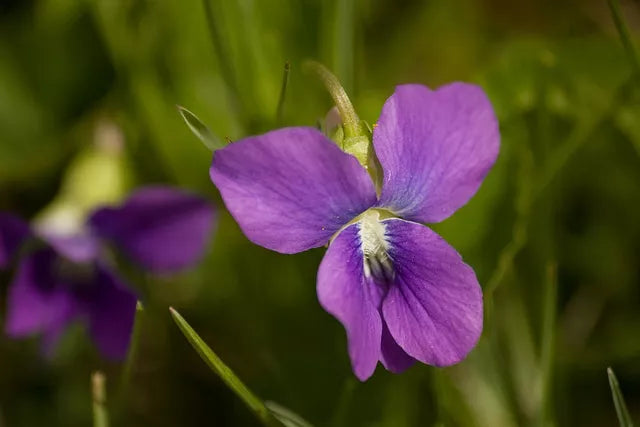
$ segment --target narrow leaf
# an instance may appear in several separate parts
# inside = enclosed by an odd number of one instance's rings
[[[544,286],[543,313],[540,366],[541,370],[540,378],[541,380],[541,407],[539,412],[541,425],[547,425],[551,416],[552,390],[553,360],[555,345],[555,335],[557,304],[557,264],[550,262],[547,266],[546,280]]]
[[[290,65],[287,60],[284,67],[283,77],[276,114],[276,121],[278,125],[282,122],[283,113],[284,109],[284,105],[289,78],[290,69]]]
[[[207,364],[211,370],[215,372],[223,381],[248,407],[259,420],[266,426],[273,427],[282,425],[259,398],[251,392],[233,372],[213,351],[191,327],[181,315],[174,309],[170,307],[170,312],[175,322],[190,343],[200,356]]]
[[[616,27],[618,31],[621,40],[623,44],[635,73],[640,79],[640,60],[633,44],[630,32],[622,14],[620,7],[619,0],[608,0],[608,4]]]
[[[224,147],[224,145],[220,139],[214,135],[208,127],[194,114],[182,106],[177,106],[179,113],[189,128],[204,144],[209,150],[213,152],[216,150]]]
[[[623,427],[633,427],[633,422],[628,411],[627,407],[620,389],[618,381],[612,369],[609,367],[607,370],[608,377],[614,403],[620,426]]]
[[[289,427],[312,427],[312,425],[297,414],[275,402],[270,401],[266,401],[265,404],[268,409],[284,426]]]

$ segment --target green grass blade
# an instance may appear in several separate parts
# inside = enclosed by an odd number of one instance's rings
[[[225,146],[220,139],[214,135],[208,127],[193,113],[181,106],[177,106],[179,113],[189,128],[204,144],[212,152]]]
[[[335,24],[333,38],[333,59],[334,69],[348,92],[353,91],[354,69],[354,54],[355,20],[356,6],[354,0],[338,0],[335,4],[335,17],[334,15]]]
[[[277,403],[272,401],[268,401],[264,403],[268,409],[284,426],[289,427],[312,427],[312,425],[297,414]]]
[[[184,335],[203,360],[204,360],[211,370],[215,372],[223,381],[247,406],[260,421],[266,426],[273,427],[282,425],[272,414],[265,404],[244,385],[244,384],[233,372],[213,351],[201,338],[178,312],[174,309],[170,307],[170,312],[173,319]]]
[[[279,99],[276,112],[276,124],[279,125],[282,123],[283,113],[284,109],[284,105],[289,78],[290,69],[290,65],[287,60],[284,67],[283,77]]]
[[[620,5],[618,0],[607,0],[613,19],[621,40],[629,58],[632,66],[637,77],[640,78],[640,60],[633,44],[630,32],[620,9]]]
[[[620,426],[623,427],[632,427],[634,425],[629,413],[621,391],[619,385],[618,381],[613,370],[609,367],[607,370],[608,377],[614,403]]]
[[[514,209],[516,216],[512,229],[512,237],[508,244],[502,249],[499,255],[497,266],[490,277],[484,290],[484,295],[486,310],[487,320],[491,319],[493,312],[493,295],[513,267],[515,259],[518,254],[524,247],[528,239],[528,227],[531,214],[533,199],[533,156],[530,149],[524,145],[520,145],[519,150],[520,164],[518,180],[518,195],[514,201]]]
[[[219,18],[217,19],[212,9],[211,0],[203,0],[206,21],[213,47],[219,64],[219,68],[223,78],[230,92],[232,99],[232,104],[239,114],[243,111],[237,104],[240,97],[239,91],[239,87],[232,64],[228,37],[225,37],[219,24]]]
[[[544,289],[543,312],[542,334],[541,341],[541,358],[540,362],[541,374],[541,403],[539,425],[549,425],[548,421],[551,417],[552,387],[551,388],[553,369],[553,359],[555,347],[555,335],[557,308],[557,265],[554,263],[549,263],[547,267],[547,274]]]

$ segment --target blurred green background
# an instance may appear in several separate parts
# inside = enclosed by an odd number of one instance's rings
[[[431,1],[315,0],[0,0],[0,209],[31,218],[57,198],[67,169],[77,155],[93,145],[101,123],[110,123],[122,132],[130,184],[165,183],[186,187],[209,197],[220,209],[219,225],[203,263],[187,274],[155,280],[132,273],[128,281],[151,290],[140,323],[140,340],[127,389],[118,388],[123,366],[102,361],[80,328],[70,331],[52,361],[39,356],[37,340],[0,340],[0,426],[85,426],[91,423],[90,373],[99,368],[106,373],[113,426],[257,426],[249,411],[202,362],[170,319],[168,306],[176,307],[198,332],[258,395],[286,406],[317,426],[496,426],[541,425],[611,426],[617,423],[606,375],[607,365],[615,369],[633,417],[640,421],[640,83],[618,36],[605,0],[435,0]],[[329,97],[315,77],[303,73],[301,63],[309,57],[323,62],[341,78],[361,117],[373,124],[396,83],[418,82],[434,87],[456,79],[480,83],[489,94],[501,122],[502,144],[500,158],[477,195],[451,218],[434,226],[473,266],[486,293],[485,331],[479,345],[461,365],[441,370],[418,364],[400,376],[379,369],[371,380],[360,384],[351,373],[343,327],[320,307],[315,296],[315,276],[324,248],[286,257],[251,244],[229,216],[207,174],[211,155],[190,132],[174,107],[182,104],[199,116],[219,137],[234,140],[277,127],[276,112],[284,63],[292,64],[283,117],[284,125],[314,125],[332,105]],[[628,1],[621,8],[634,35],[640,27],[640,2]],[[72,178],[99,192],[101,183],[90,168]],[[1,272],[2,309],[11,272]]]

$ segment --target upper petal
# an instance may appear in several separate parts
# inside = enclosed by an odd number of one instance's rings
[[[137,297],[113,272],[101,265],[97,265],[96,279],[86,302],[89,321],[89,328],[92,337],[101,354],[112,359],[122,359],[126,356],[132,334],[136,311]]]
[[[248,238],[255,243],[270,249],[284,253],[295,253],[326,244],[330,237],[346,223],[375,203],[376,199],[374,186],[369,176],[354,157],[343,152],[332,142],[314,128],[297,127],[281,129],[238,141],[215,153],[210,171],[211,179],[218,188],[228,208]]]
[[[0,212],[0,268],[5,268],[9,263],[20,246],[30,234],[30,230],[28,225],[18,217],[7,213]]]
[[[382,323],[378,309],[379,297],[377,293],[363,274],[363,254],[361,248],[358,224],[352,224],[341,232],[330,245],[323,259],[318,272],[317,285],[318,298],[323,308],[337,318],[345,327],[347,334],[349,350],[353,371],[359,379],[364,381],[372,375],[381,354],[381,345]]]
[[[395,277],[382,304],[382,313],[392,337],[407,354],[421,362],[437,366],[447,366],[461,361],[476,344],[482,331],[483,315],[482,292],[473,270],[463,262],[459,254],[437,234],[423,225],[403,220],[392,219],[383,221],[390,244],[388,253],[393,261]]]
[[[181,269],[195,262],[202,254],[211,235],[215,217],[213,208],[209,202],[198,196],[173,188],[157,186],[138,189],[121,206],[113,208],[109,207],[100,209],[93,213],[89,220],[90,225],[98,236],[113,242],[134,261],[147,269],[160,272]]]
[[[496,160],[499,149],[499,136],[498,123],[488,98],[480,87],[463,83],[453,83],[433,91],[422,85],[399,85],[392,96],[386,101],[373,135],[374,149],[385,173],[379,206],[386,207],[404,218],[422,222],[438,222],[448,217],[471,198]]]

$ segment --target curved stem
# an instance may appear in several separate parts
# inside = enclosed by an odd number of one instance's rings
[[[330,94],[340,113],[346,137],[352,137],[362,135],[363,131],[361,123],[349,98],[336,76],[323,65],[315,61],[307,61],[304,65],[304,67],[318,76],[325,86]]]

